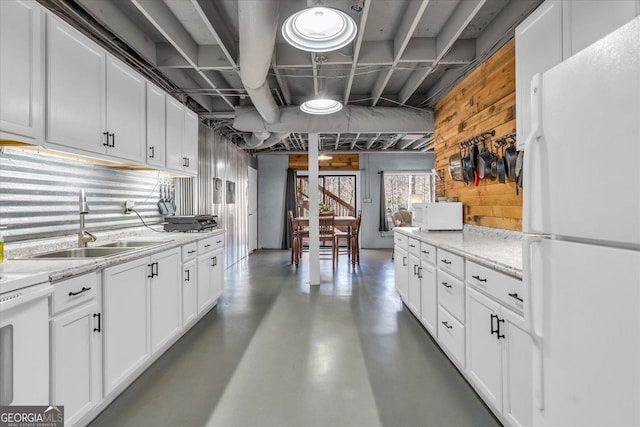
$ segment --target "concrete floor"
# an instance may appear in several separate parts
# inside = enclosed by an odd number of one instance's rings
[[[321,262],[322,285],[309,287],[306,254],[298,271],[289,264],[289,251],[267,250],[258,252],[227,270],[224,293],[220,303],[92,422],[91,426],[176,426],[283,427],[330,426],[334,427],[465,426],[496,426],[500,424],[419,323],[402,304],[394,288],[394,271],[390,250],[363,250],[360,268],[353,272],[344,257],[333,276],[330,261]]]

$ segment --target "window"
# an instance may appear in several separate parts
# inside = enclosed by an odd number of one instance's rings
[[[324,175],[319,177],[319,182],[320,202],[328,206],[330,210],[334,212],[336,216],[356,216],[356,175]],[[304,176],[297,177],[296,193],[298,204],[298,216],[308,217],[308,202],[308,177]]]
[[[384,205],[387,218],[387,223],[390,230],[395,226],[400,225],[400,217],[404,217],[403,225],[410,225],[405,221],[410,220],[410,215],[396,215],[396,221],[394,221],[394,213],[401,211],[412,211],[412,205],[415,203],[430,202],[434,201],[435,192],[434,181],[434,175],[429,172],[384,172],[384,184],[385,196]]]

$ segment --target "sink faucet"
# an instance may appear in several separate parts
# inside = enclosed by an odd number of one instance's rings
[[[78,248],[87,247],[87,243],[96,241],[98,239],[96,237],[85,229],[85,220],[84,215],[89,213],[89,208],[87,203],[86,198],[85,190],[81,188],[79,196],[79,206],[80,222],[80,226],[78,234]]]

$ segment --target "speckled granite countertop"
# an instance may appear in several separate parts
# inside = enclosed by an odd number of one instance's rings
[[[522,280],[522,258],[521,233],[484,227],[465,226],[463,231],[421,231],[417,228],[405,227],[394,228],[395,231],[462,256],[471,261]]]
[[[26,259],[30,255],[74,247],[77,243],[75,236],[69,237],[18,242],[5,245],[6,259],[2,266],[5,273],[28,273],[43,272],[48,274],[50,281],[54,282],[143,257],[205,238],[218,235],[224,236],[224,229],[219,229],[194,233],[166,232],[153,232],[144,228],[133,228],[110,232],[94,233],[99,239],[88,246],[96,246],[117,240],[132,240],[157,241],[158,245],[144,247],[105,257],[74,259]]]

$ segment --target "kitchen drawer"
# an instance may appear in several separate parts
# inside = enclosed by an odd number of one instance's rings
[[[188,261],[197,257],[197,248],[198,246],[196,242],[186,244],[182,246],[182,261],[183,263]]]
[[[90,273],[84,275],[71,278],[54,284],[54,292],[51,299],[51,315],[54,315],[67,309],[87,302],[93,300],[98,294],[98,277],[96,273]]]
[[[416,257],[420,257],[420,251],[421,245],[419,240],[413,238],[409,238],[408,241],[408,252]]]
[[[440,270],[437,273],[437,294],[438,304],[445,308],[456,318],[462,323],[464,323],[464,283],[450,275]]]
[[[408,251],[409,249],[409,239],[406,235],[395,232],[394,235],[394,245]]]
[[[201,255],[205,253],[224,246],[224,235],[217,235],[215,236],[209,237],[198,241],[198,254]]]
[[[437,263],[438,267],[460,279],[464,279],[464,258],[441,249],[438,249],[437,254]]]
[[[438,339],[444,348],[446,348],[463,369],[465,365],[465,335],[464,326],[459,322],[446,310],[440,306],[438,308]]]
[[[466,274],[466,280],[469,285],[493,297],[505,305],[520,313],[524,313],[524,291],[522,281],[491,269],[477,264],[467,260],[466,265],[467,276]]]
[[[434,265],[435,265],[436,261],[436,247],[433,246],[426,243],[422,242],[420,251],[421,261]]]

